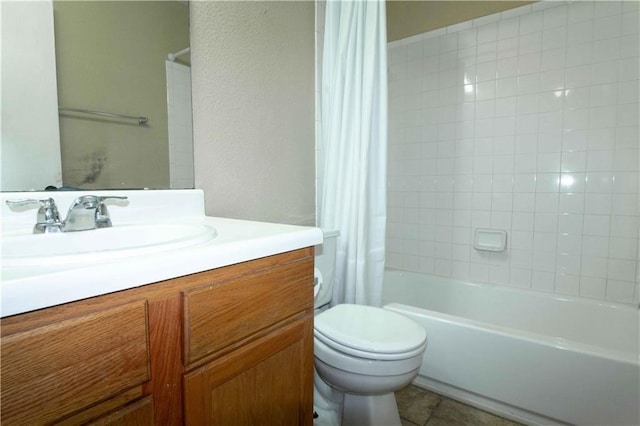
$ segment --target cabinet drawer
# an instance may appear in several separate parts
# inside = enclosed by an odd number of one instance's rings
[[[149,380],[148,328],[147,323],[147,304],[145,299],[71,318],[62,321],[2,337],[1,393],[2,401],[2,425],[27,424],[33,425],[53,422]]]
[[[281,264],[246,275],[231,277],[221,275],[218,282],[213,275],[211,284],[197,288],[188,290],[183,293],[185,322],[184,339],[184,357],[187,365],[230,345],[246,338],[283,320],[312,307],[313,303],[313,256],[309,256],[291,263]]]

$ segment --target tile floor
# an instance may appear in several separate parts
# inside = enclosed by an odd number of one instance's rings
[[[412,385],[410,385],[396,393],[396,399],[403,426],[467,426],[471,425],[478,426],[515,426],[520,424],[472,407],[448,398]]]

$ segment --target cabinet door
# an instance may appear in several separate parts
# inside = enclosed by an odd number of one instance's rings
[[[185,425],[311,425],[313,408],[313,326],[312,317],[306,317],[281,328],[221,358],[193,371],[185,376]]]

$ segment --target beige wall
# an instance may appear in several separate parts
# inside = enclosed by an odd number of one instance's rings
[[[273,222],[313,224],[315,211],[314,152],[314,3],[310,1],[286,2],[243,2],[199,1],[191,3],[192,75],[194,120],[195,184],[205,192],[207,214],[212,215]]]
[[[397,40],[472,19],[535,2],[533,1],[459,1],[455,0],[441,1],[424,0],[420,1],[392,1],[387,1],[387,41]]]
[[[51,0],[34,2],[0,2],[2,58],[1,65],[1,94],[0,181],[0,190],[5,191],[41,190],[50,185],[60,186],[62,182],[57,105],[56,76],[54,47],[53,4]]]
[[[54,11],[59,104],[64,107],[83,108],[132,115],[143,115],[149,118],[149,126],[139,127],[135,121],[115,120],[79,114],[60,114],[61,147],[64,185],[88,188],[169,188],[169,176],[165,62],[167,55],[189,46],[189,10],[183,1],[54,1]]]

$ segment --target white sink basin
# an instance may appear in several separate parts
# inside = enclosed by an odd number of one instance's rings
[[[215,228],[201,224],[193,225],[187,224],[152,224],[148,225],[127,225],[86,231],[44,234],[14,235],[3,236],[1,244],[2,266],[54,265],[65,263],[72,263],[92,261],[96,262],[109,259],[176,249],[200,244],[215,238],[217,234]]]

